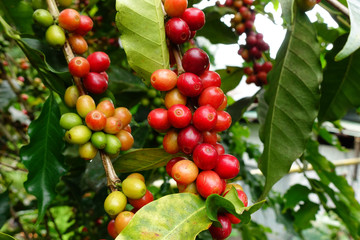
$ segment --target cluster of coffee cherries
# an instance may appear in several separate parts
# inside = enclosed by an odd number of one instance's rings
[[[65,103],[70,107],[76,107],[76,113],[69,112],[62,115],[60,119],[60,126],[67,130],[65,134],[65,140],[70,143],[79,145],[79,153],[81,158],[89,160],[94,158],[99,150],[102,150],[111,156],[116,156],[119,152],[128,150],[132,147],[134,140],[131,134],[131,128],[129,124],[132,118],[132,115],[128,109],[124,107],[115,108],[114,105],[110,99],[101,100],[97,105],[92,97],[88,95],[84,95],[80,96],[76,86],[71,86],[66,90],[64,98]]]
[[[182,44],[193,38],[195,35],[197,30],[201,29],[205,23],[205,17],[204,12],[197,8],[187,8],[188,3],[187,0],[164,0],[164,7],[165,11],[170,18],[165,25],[165,29],[166,35],[170,41],[174,44]]]
[[[261,86],[267,84],[267,74],[272,68],[271,62],[263,60],[263,52],[268,51],[270,46],[263,40],[263,35],[260,33],[256,33],[254,29],[255,11],[251,7],[253,3],[253,0],[228,0],[225,2],[225,6],[233,8],[236,12],[234,16],[231,21],[231,25],[235,31],[239,35],[246,34],[246,45],[241,45],[238,53],[248,64],[252,64],[252,66],[248,66],[244,68],[244,72],[247,76],[246,82],[249,84],[252,83],[256,84],[257,86]]]
[[[120,232],[125,228],[138,210],[147,204],[153,201],[154,198],[152,193],[146,188],[144,176],[139,173],[132,173],[122,182],[121,187],[121,191],[114,191],[110,193],[107,197],[104,202],[104,208],[107,214],[113,219],[109,221],[107,228],[109,235],[115,239]],[[134,208],[130,211],[126,211],[125,209],[128,202]]]

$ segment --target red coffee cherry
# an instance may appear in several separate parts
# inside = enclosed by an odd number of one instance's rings
[[[59,24],[62,28],[71,32],[75,30],[79,27],[80,23],[80,15],[76,10],[67,8],[69,9],[64,9],[64,10],[60,12],[58,19]]]
[[[216,167],[217,164],[218,154],[215,148],[210,144],[206,143],[203,143],[196,146],[193,152],[193,159],[195,163],[200,169],[205,170],[210,170]]]
[[[176,158],[172,158],[167,164],[166,167],[166,171],[169,176],[171,176],[172,169],[175,164],[176,163],[181,160],[184,160],[188,158],[182,157],[174,157]]]
[[[217,111],[217,121],[215,127],[214,126],[213,131],[215,131],[220,132],[225,130],[229,128],[231,124],[232,120],[230,114],[224,111]]]
[[[223,146],[219,143],[216,143],[214,146],[219,156],[220,155],[225,154],[225,150]]]
[[[193,117],[193,125],[200,131],[209,131],[214,128],[217,121],[217,113],[216,109],[209,105],[205,105],[207,106],[202,106],[195,110]]]
[[[206,52],[201,49],[197,48],[192,48],[188,50],[187,50],[183,56],[182,61],[182,65],[185,71],[188,72],[193,73],[199,76],[200,75],[209,67],[210,61],[209,63],[209,58]]]
[[[94,72],[89,72],[83,79],[83,83],[85,88],[90,92],[95,94],[99,94],[103,93],[107,90],[108,86],[108,82],[104,77],[104,76],[98,73]]]
[[[223,184],[221,179],[217,173],[213,171],[209,170],[205,170],[205,171],[200,172],[196,180],[196,186],[199,193],[202,197],[206,198],[210,195],[212,194],[216,194],[220,195],[223,188]]]
[[[77,34],[70,34],[68,38],[70,45],[74,53],[81,55],[85,53],[88,49],[88,45],[85,39],[81,35]]]
[[[69,62],[68,67],[71,75],[81,78],[86,76],[89,73],[90,69],[90,65],[88,61],[85,58],[81,57],[75,57]]]
[[[99,131],[105,128],[106,122],[106,116],[101,112],[97,110],[93,110],[86,115],[85,120],[86,124],[91,130],[95,131]]]
[[[189,40],[191,33],[189,27],[185,21],[179,18],[172,18],[166,22],[165,27],[166,36],[174,43],[177,44],[182,44]]]
[[[209,229],[209,231],[213,239],[225,239],[231,234],[232,228],[231,222],[229,218],[225,215],[223,214],[219,214],[218,216],[218,220],[220,223],[222,227],[215,227],[215,225],[211,225]]]
[[[197,177],[199,172],[198,168],[194,162],[189,160],[180,160],[179,162],[175,163],[172,169],[171,175],[177,183],[187,185],[195,181]]]
[[[200,78],[202,82],[203,88],[205,89],[212,86],[216,87],[220,87],[221,85],[221,78],[219,74],[213,71],[203,71],[205,72],[200,75]]]
[[[176,86],[177,80],[177,74],[172,71],[168,69],[159,69],[152,73],[152,74],[150,78],[151,85],[157,90],[162,91],[168,91],[172,89]]]
[[[158,108],[153,110],[149,113],[149,114],[147,118],[149,125],[154,129],[161,132],[165,131],[171,127],[171,125],[168,119],[168,114],[166,109]]]
[[[177,104],[172,106],[168,109],[168,118],[171,125],[176,128],[183,128],[189,125],[191,121],[192,117],[192,114],[189,108],[181,104]]]
[[[171,17],[180,17],[184,12],[187,7],[188,3],[188,1],[186,0],[165,0],[164,4],[164,8],[167,14]]]
[[[88,62],[89,60],[90,66],[90,71],[92,72],[96,72],[98,73],[106,71],[110,65],[110,59],[108,55],[106,53],[98,51],[91,54],[87,57]]]
[[[188,97],[193,97],[197,96],[201,93],[203,89],[201,79],[196,75],[192,73],[183,73],[178,77],[177,86],[177,87],[181,94],[182,94]]]
[[[138,199],[132,199],[128,198],[129,203],[137,210],[141,208],[147,204],[153,201],[154,199],[153,194],[148,190],[146,190],[146,192],[144,196],[142,198]]]
[[[91,18],[87,16],[83,15],[81,15],[80,18],[80,24],[76,30],[75,29],[75,33],[79,34],[83,36],[87,34],[88,32],[92,30],[93,26],[93,22]]]
[[[191,154],[196,146],[197,145],[202,142],[202,137],[201,132],[198,131],[194,126],[190,125],[189,126],[181,130],[178,135],[178,144],[182,152],[183,152],[186,154]]]
[[[200,95],[198,101],[199,105],[202,106],[206,105],[210,105],[216,109],[221,105],[224,100],[224,94],[220,87],[209,87],[205,89],[204,89]]]
[[[191,31],[196,31],[200,29],[204,26],[205,22],[205,15],[203,11],[197,8],[187,8],[182,15],[181,18],[182,19],[187,23]]]
[[[233,178],[237,176],[240,170],[240,165],[238,160],[235,156],[228,154],[222,154],[224,155],[219,155],[217,162],[217,164],[214,170],[221,178],[225,179],[229,179]]]

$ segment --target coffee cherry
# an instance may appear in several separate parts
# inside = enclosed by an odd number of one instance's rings
[[[89,60],[90,66],[90,71],[98,73],[106,71],[110,65],[110,59],[108,55],[106,53],[98,51],[91,54],[87,57],[88,62]]]
[[[206,143],[203,143],[196,146],[193,152],[193,159],[195,163],[200,169],[205,170],[210,170],[215,168],[217,164],[218,154],[215,148],[210,144]]]
[[[215,145],[217,141],[217,139],[218,137],[216,132],[212,131],[203,131],[202,134],[203,138],[203,142],[206,143],[210,143],[208,144]]]
[[[181,160],[184,160],[188,158],[182,157],[174,157],[176,158],[172,158],[171,161],[170,159],[166,166],[166,171],[169,176],[171,176],[172,169],[175,164]]]
[[[52,16],[49,11],[48,11],[44,9],[38,9],[33,13],[33,17],[32,15],[34,22],[35,22],[41,26],[44,27],[48,27],[52,25],[54,21],[53,17]]]
[[[124,211],[120,213],[119,213],[115,219],[115,228],[118,233],[122,233],[121,232],[128,224],[133,217],[134,215],[134,213],[129,211]]]
[[[198,168],[194,162],[189,160],[180,160],[179,162],[175,163],[172,169],[171,175],[177,183],[187,185],[193,182],[194,182],[197,177],[199,172]]]
[[[302,10],[304,12],[308,11],[313,9],[317,2],[316,0],[296,0],[297,5],[301,11]]]
[[[220,155],[225,154],[225,150],[223,146],[219,143],[216,143],[214,146],[219,156]]]
[[[182,152],[183,152],[186,154],[191,154],[196,146],[197,145],[202,142],[202,136],[201,134],[194,126],[190,125],[189,126],[181,130],[178,135],[178,144]]]
[[[221,178],[226,179],[230,179],[236,177],[240,170],[240,166],[239,162],[237,158],[229,154],[222,154],[224,155],[219,155],[217,162],[217,164],[214,170]]]
[[[88,45],[85,39],[81,35],[77,34],[70,34],[68,39],[69,41],[69,43],[74,53],[80,55],[84,54],[88,49]],[[89,66],[90,68],[90,65]]]
[[[106,134],[106,145],[104,149],[105,152],[111,155],[115,155],[120,152],[121,147],[121,143],[119,139],[114,135],[110,134]]]
[[[85,58],[81,57],[75,57],[69,62],[68,67],[70,72],[73,76],[81,78],[86,76],[89,73],[90,69],[90,65],[88,61]]]
[[[231,222],[229,218],[225,215],[224,214],[220,214],[219,213],[218,218],[219,223],[220,221],[221,227],[216,227],[215,225],[211,225],[209,229],[209,231],[213,239],[225,239],[231,234],[232,228]]]
[[[209,105],[205,105],[207,106],[202,106],[197,109],[194,113],[193,118],[193,123],[196,128],[200,131],[209,131],[214,128],[217,120],[217,113],[216,109]]]
[[[154,200],[153,194],[148,190],[146,190],[146,192],[144,196],[142,198],[138,199],[128,199],[130,204],[135,208],[138,209],[142,208],[142,207],[151,202]]]
[[[222,181],[218,174],[215,172],[210,170],[207,170],[200,172],[196,180],[196,186],[199,193],[202,197],[206,198],[210,195],[212,194],[216,194],[220,195],[222,191]]]
[[[119,119],[115,117],[110,117],[106,118],[106,124],[105,122],[104,132],[111,134],[117,134],[122,129],[123,125],[120,119]]]
[[[168,119],[171,125],[176,128],[183,128],[189,125],[191,121],[192,117],[192,114],[189,108],[181,104],[177,104],[175,105],[174,105],[168,109]]]
[[[57,25],[51,25],[47,30],[45,34],[45,37],[47,42],[50,46],[58,48],[63,46],[65,43],[66,39],[65,34],[62,28]]]
[[[200,78],[202,82],[203,88],[205,89],[212,86],[216,87],[220,87],[221,85],[221,79],[219,74],[213,71],[203,71],[205,72],[200,75]]]
[[[135,199],[139,199],[143,197],[145,195],[146,191],[146,186],[144,182],[136,178],[126,178],[122,183],[122,189],[124,193],[128,198]]]
[[[187,23],[191,31],[196,31],[200,29],[204,26],[205,22],[205,15],[203,11],[197,8],[187,8],[182,15],[181,18],[182,19]]]
[[[73,144],[84,144],[90,140],[92,134],[91,130],[87,127],[83,125],[73,126],[69,131],[68,130],[65,134],[65,140],[70,143]]]
[[[203,89],[202,85],[201,80],[198,76],[192,73],[183,73],[178,77],[177,86],[177,87],[181,94],[188,97],[193,97],[197,96],[201,93]]]
[[[205,89],[204,89],[200,95],[198,101],[199,105],[202,106],[209,105],[216,109],[221,105],[224,100],[224,94],[220,87],[209,87]]]
[[[131,173],[131,174],[126,177],[129,178],[136,178],[144,182],[145,184],[145,179],[143,175],[139,173]]]
[[[170,91],[166,93],[165,98],[165,99],[164,103],[166,108],[168,109],[172,106],[178,104],[186,105],[187,101],[187,97],[180,93],[181,92],[177,89],[179,88],[175,88]]]
[[[272,63],[268,61],[266,62],[262,65],[262,70],[267,73],[272,70]]]
[[[152,73],[152,74],[150,78],[151,85],[157,90],[162,91],[168,91],[172,89],[176,86],[177,80],[177,75],[172,71],[168,69],[159,69]]]
[[[86,160],[90,160],[94,158],[95,158],[96,154],[97,154],[98,150],[91,142],[88,142],[84,144],[79,146],[79,156],[84,159]]]
[[[60,7],[66,8],[70,6],[72,4],[72,0],[57,0],[57,4],[58,3]]]
[[[66,113],[62,115],[60,119],[60,126],[65,129],[68,130],[75,126],[82,125],[82,120],[80,116],[75,113]]]
[[[182,16],[182,15],[186,9],[188,4],[187,0],[165,0],[164,4],[164,8],[167,14],[171,17],[178,17]]]
[[[107,214],[108,214],[111,216],[115,216],[117,215],[124,210],[126,206],[127,200],[126,196],[121,192],[119,191],[114,191],[107,196],[104,202],[104,208]]]
[[[170,129],[166,134],[163,139],[163,147],[166,152],[172,154],[174,154],[180,151],[180,149],[177,140],[178,136],[178,132],[174,129]]]
[[[224,192],[223,196],[224,194],[224,197],[226,193],[232,189],[230,188],[234,188],[233,187],[237,190],[238,189],[242,191],[243,191],[243,187],[239,184],[235,183],[227,183]]]
[[[172,18],[166,22],[165,27],[166,36],[174,43],[177,44],[182,44],[189,40],[191,32],[190,31],[189,27],[184,20],[183,20],[179,18]]]
[[[131,113],[127,108],[123,107],[119,107],[115,109],[114,114],[113,116],[119,119],[120,119],[123,124],[123,126],[130,124],[132,118],[132,114]]]
[[[185,71],[188,72],[193,73],[197,75],[200,75],[206,70],[210,63],[209,60],[207,53],[202,50],[198,48],[192,48],[188,50],[187,50],[184,55],[182,59],[182,64]]]
[[[58,19],[59,24],[62,28],[71,32],[75,30],[79,27],[80,23],[80,15],[76,10],[67,8],[69,9],[64,9],[64,10],[60,12]]]
[[[214,128],[212,129],[215,131],[219,132],[227,130],[231,125],[232,119],[230,114],[224,111],[217,111],[217,120]]]
[[[103,75],[100,74],[95,72],[89,72],[83,79],[83,83],[85,88],[90,92],[95,94],[99,94],[103,93],[107,90],[108,86],[108,82]]]
[[[171,125],[168,119],[168,115],[167,110],[159,108],[152,110],[149,114],[147,118],[149,125],[154,129],[161,132],[164,131],[165,131],[171,127]]]
[[[80,24],[76,30],[75,29],[75,33],[79,34],[83,36],[87,34],[88,32],[92,30],[93,26],[93,22],[90,17],[83,15],[81,15],[80,18]]]
[[[115,220],[113,219],[111,220],[110,220],[107,226],[107,230],[109,235],[113,238],[115,239],[118,235],[119,233],[116,231],[115,226]]]
[[[93,110],[95,110],[95,102],[91,96],[87,95],[81,95],[77,100],[76,105],[76,109],[78,113],[81,117],[85,118],[88,113]]]
[[[75,107],[76,105],[77,99],[78,99],[80,95],[78,90],[76,86],[73,85],[73,86],[68,87],[65,92],[64,97],[64,101],[67,106],[71,108]]]
[[[225,94],[224,93],[224,98],[222,103],[221,104],[216,110],[219,111],[224,111],[224,110],[227,106],[227,98]]]
[[[120,140],[121,144],[121,151],[126,151],[132,148],[132,147],[134,143],[134,139],[132,135],[128,132],[124,130],[120,130],[116,135],[116,137]]]
[[[186,185],[178,183],[177,182],[177,186],[178,188],[180,193],[191,193],[196,195],[200,195],[199,194],[196,187],[196,183],[194,182],[191,183]]]
[[[92,130],[95,131],[99,131],[105,128],[107,120],[106,116],[101,112],[97,110],[93,110],[87,114],[85,118],[86,125]]]
[[[106,145],[107,142],[106,135],[104,132],[96,132],[92,134],[91,139],[92,144],[98,149],[104,149]]]

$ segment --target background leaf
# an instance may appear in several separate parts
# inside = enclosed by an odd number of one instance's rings
[[[286,24],[290,25],[292,23],[293,17],[293,9],[294,1],[296,0],[279,0],[279,1],[281,5],[282,13],[282,17],[285,19],[286,23]]]
[[[33,32],[32,28],[33,20],[32,21],[33,10],[29,2],[28,1],[14,0],[2,0],[0,3],[0,11],[2,16],[4,16],[5,20],[9,22],[9,23],[17,28],[15,29],[21,33],[23,33],[32,34]]]
[[[347,0],[350,18],[351,25],[350,32],[348,39],[345,45],[341,51],[335,56],[335,61],[339,61],[342,60],[358,49],[359,49],[360,45],[360,25],[358,24],[360,21],[360,2],[357,0]]]
[[[288,209],[294,209],[296,205],[298,205],[300,201],[306,201],[308,200],[308,196],[311,192],[309,188],[303,185],[297,184],[292,186],[291,187],[284,195],[285,203],[285,204],[283,208],[283,212],[284,212]]]
[[[206,21],[204,27],[196,32],[196,36],[202,36],[208,39],[211,43],[216,44],[234,44],[238,42],[238,37],[225,23],[220,20],[225,14],[233,14],[236,12],[232,9],[227,7],[212,6],[207,8],[203,9],[206,17]]]
[[[16,96],[12,89],[11,88],[8,82],[9,81],[2,81],[0,84],[0,96],[1,94],[2,98],[0,98],[0,109],[4,109],[8,105],[10,101],[16,98]]]
[[[266,178],[264,190],[262,197],[266,195],[273,185],[288,172],[291,166],[292,162],[302,155],[307,141],[311,133],[313,123],[317,115],[318,102],[320,97],[319,85],[321,81],[321,67],[319,59],[320,53],[318,44],[314,44],[316,42],[316,32],[310,21],[304,13],[297,12],[294,18],[294,23],[288,31],[285,39],[278,53],[275,66],[269,76],[269,88],[265,94],[265,98],[269,105],[265,123],[261,126],[260,137],[264,144],[264,150],[259,162],[259,167]]]
[[[134,172],[148,170],[160,167],[165,165],[171,159],[178,156],[183,156],[183,153],[174,154],[170,154],[159,148],[147,148],[149,149],[144,148],[144,149],[135,150],[120,156],[112,163],[116,172],[121,173],[130,172]]]
[[[324,70],[324,79],[321,85],[321,92],[320,107],[318,117],[320,123],[327,121],[334,121],[342,118],[350,108],[360,106],[360,82],[358,81],[360,77],[359,60],[360,62],[360,50],[358,50],[346,58],[338,62],[333,61],[335,54],[344,46],[347,36],[343,35],[335,41],[333,49],[327,53],[326,58],[327,64]]]
[[[149,85],[151,75],[155,70],[169,67],[169,54],[166,43],[164,24],[164,16],[161,4],[161,0],[139,0],[135,1],[131,0],[116,0],[116,8],[118,12],[116,15],[116,24],[121,33],[121,43],[125,50],[129,64],[142,79]]]
[[[239,100],[232,104],[233,105],[228,106],[227,111],[231,116],[232,118],[232,125],[234,124],[241,119],[243,115],[248,108],[254,101],[257,95],[257,93],[250,97],[246,97]]]
[[[221,79],[221,87],[224,93],[226,93],[231,90],[235,88],[240,82],[244,73],[243,74],[243,69],[239,67],[232,67],[230,66],[225,69],[216,70],[216,72],[220,75]]]
[[[204,200],[194,194],[184,193],[178,193],[165,196],[146,205],[137,212],[129,224],[115,240],[128,239],[133,239],[152,240],[157,239],[188,240],[195,239],[200,232],[209,228],[212,223],[206,214],[205,204]]]
[[[0,239],[3,240],[14,240],[16,239],[11,236],[7,234],[0,232]]]
[[[10,192],[6,191],[0,194],[0,229],[10,217],[11,216],[10,211],[10,202],[9,193]],[[0,234],[0,238],[1,240],[1,236]]]
[[[63,156],[61,151],[64,145],[63,136],[64,136],[63,131],[59,123],[60,115],[60,111],[52,92],[44,104],[44,105],[40,116],[30,124],[28,132],[30,139],[30,143],[27,145],[21,148],[20,153],[21,160],[29,171],[28,178],[24,185],[28,193],[32,194],[37,198],[38,204],[39,216],[37,221],[39,222],[43,217],[47,208],[56,195],[55,188],[60,178],[65,172],[63,165]]]

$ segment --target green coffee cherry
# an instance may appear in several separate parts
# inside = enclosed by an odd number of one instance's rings
[[[107,142],[105,147],[104,150],[107,153],[111,155],[117,154],[120,150],[121,146],[121,142],[120,141],[115,135],[107,134],[106,133],[106,138]]]
[[[48,44],[54,47],[61,47],[65,44],[66,38],[64,31],[60,26],[56,25],[51,25],[47,30],[45,34],[45,37]]]
[[[52,25],[54,21],[52,16],[49,11],[48,11],[44,9],[38,9],[33,13],[33,17],[32,15],[34,22],[35,22],[40,25],[44,27],[48,27]]]
[[[92,134],[91,139],[92,144],[98,149],[104,149],[106,145],[107,141],[106,134],[103,132],[99,132],[101,131],[97,132],[96,132]]]
[[[71,129],[71,128],[76,126],[81,125],[83,124],[82,119],[78,114],[74,113],[66,113],[62,115],[60,119],[60,126],[65,129],[67,130]]]
[[[145,194],[147,189],[145,183],[141,180],[137,178],[126,178],[122,183],[122,189],[126,197],[133,199],[138,199],[142,198]]]
[[[76,106],[76,103],[80,95],[78,90],[76,86],[74,85],[69,87],[68,87],[65,92],[64,97],[64,101],[67,106],[72,108]]]
[[[90,140],[92,132],[91,131],[87,126],[83,125],[79,125],[72,128],[68,131],[65,134],[65,140],[70,143],[75,144],[84,144]]]
[[[107,213],[111,216],[115,216],[121,212],[125,209],[127,203],[127,199],[125,195],[122,192],[118,191],[114,191],[108,195],[104,202],[104,208]]]
[[[91,142],[88,142],[84,144],[79,146],[79,153],[80,157],[86,160],[90,160],[94,158],[95,158],[96,154],[97,154],[98,150]]]

